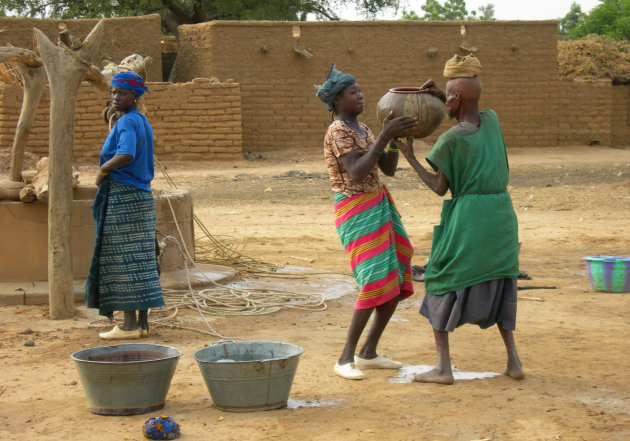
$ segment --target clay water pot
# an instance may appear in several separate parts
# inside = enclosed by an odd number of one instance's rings
[[[394,117],[398,117],[403,115],[410,116],[414,116],[418,119],[418,124],[414,130],[401,134],[401,137],[407,137],[422,138],[427,136],[433,132],[441,123],[444,115],[444,105],[441,100],[427,93],[421,93],[419,87],[400,87],[390,89],[379,101],[377,105],[377,119],[381,124],[390,111],[394,110]]]

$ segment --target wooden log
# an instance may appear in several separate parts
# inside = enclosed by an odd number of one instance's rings
[[[85,76],[85,80],[88,81],[101,90],[109,92],[111,89],[111,84],[107,84],[107,83],[100,70],[97,66],[92,65],[87,71]]]
[[[0,48],[0,61],[6,62],[10,62],[23,63],[31,67],[37,67],[42,66],[42,59],[36,54],[34,52],[27,49],[10,46],[7,46]]]
[[[16,182],[9,180],[0,180],[0,200],[11,200],[15,201],[19,200],[19,194],[24,185],[22,182]]]
[[[19,197],[20,201],[26,203],[31,203],[37,200],[37,196],[35,192],[34,187],[31,185],[26,185],[20,190]]]
[[[63,319],[72,318],[74,314],[72,263],[70,240],[71,235],[72,175],[74,118],[77,98],[80,86],[87,69],[101,54],[105,38],[103,38],[104,27],[102,19],[90,33],[81,48],[75,52],[65,47],[55,46],[39,29],[34,29],[37,46],[45,67],[49,79],[51,100],[50,109],[49,162],[48,228],[48,276],[50,315],[52,319]]]
[[[36,171],[33,177],[32,181],[36,195],[37,199],[42,202],[48,202],[48,189],[49,167],[49,157],[42,157],[38,162],[36,166]]]

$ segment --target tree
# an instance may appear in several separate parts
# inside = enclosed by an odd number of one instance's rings
[[[472,11],[468,16],[465,0],[446,0],[443,5],[437,0],[426,0],[425,4],[420,7],[424,12],[424,16],[419,16],[415,11],[411,10],[410,11],[404,10],[401,19],[406,20],[428,20],[433,21],[456,20],[494,20],[494,5],[490,3],[484,6],[480,6],[478,11]]]
[[[422,20],[464,20],[467,16],[465,0],[446,0],[442,6],[437,0],[427,0],[425,4],[420,7],[425,13]]]
[[[437,0],[426,0],[425,4],[420,7],[426,13],[419,19],[424,20],[445,20],[445,11],[446,13],[445,7],[440,4]]]
[[[578,17],[576,25],[567,31],[570,38],[580,38],[590,34],[597,34],[616,39],[630,39],[630,0],[600,0],[601,4],[595,7],[589,14]],[[571,11],[567,15],[571,15]]]
[[[494,4],[490,3],[489,4],[480,6],[478,9],[479,13],[479,15],[478,19],[481,20],[496,20],[494,16],[495,15]]]
[[[317,19],[332,20],[340,19],[333,9],[345,2],[341,0],[118,0],[112,1],[86,0],[0,0],[0,14],[11,13],[18,16],[37,17],[47,17],[64,19],[81,18],[99,18],[123,16],[134,16],[158,13],[162,16],[162,26],[167,33],[176,33],[180,24],[192,24],[215,20],[306,20],[307,15],[314,15]],[[373,16],[385,7],[398,7],[399,0],[350,0],[367,16]]]
[[[445,12],[445,16],[446,20],[462,20],[466,18],[468,14],[466,7],[465,0],[446,0],[444,4]]]
[[[586,16],[582,11],[580,5],[573,1],[570,10],[564,17],[559,20],[558,28],[558,32],[565,35],[570,33]]]

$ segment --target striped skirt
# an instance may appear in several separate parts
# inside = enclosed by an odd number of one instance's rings
[[[339,193],[335,193],[335,224],[337,232],[348,255],[352,271],[359,288],[360,293],[355,305],[355,309],[373,308],[386,303],[399,296],[403,299],[412,295],[414,291],[412,282],[411,259],[413,249],[409,241],[398,212],[387,190],[384,186],[380,192],[363,193],[348,197]]]
[[[117,182],[107,178],[99,186],[92,209],[96,228],[95,247],[86,285],[86,302],[88,307],[99,309],[100,314],[111,318],[114,311],[123,311],[144,310],[164,305],[158,273],[155,242],[156,215],[152,193]]]

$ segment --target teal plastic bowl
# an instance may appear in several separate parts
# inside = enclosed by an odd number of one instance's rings
[[[630,257],[602,256],[590,256],[584,257],[587,267],[587,271],[591,286],[594,291],[614,293],[625,293],[630,292]]]

